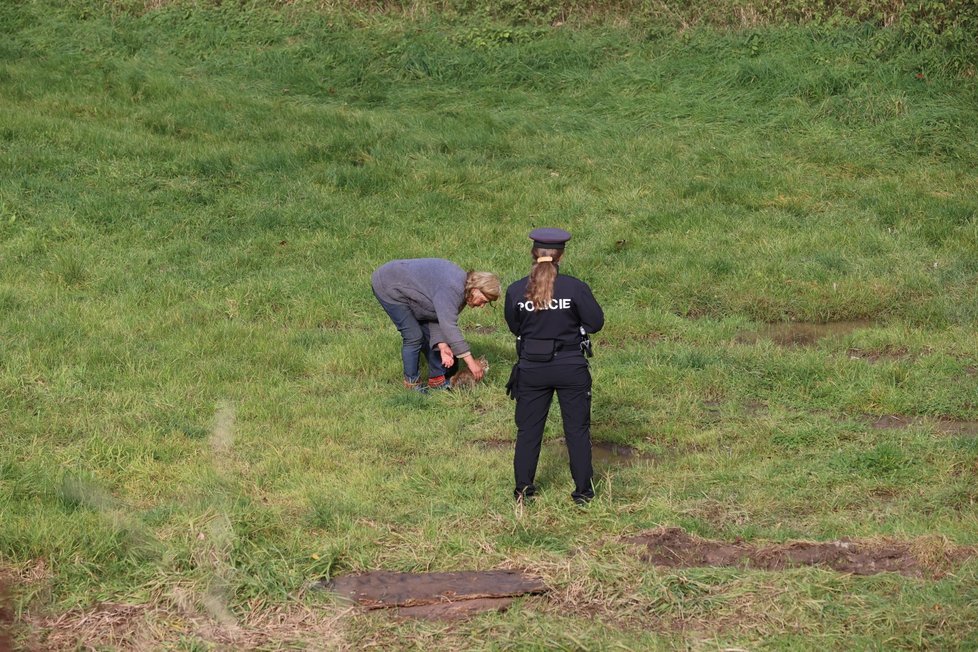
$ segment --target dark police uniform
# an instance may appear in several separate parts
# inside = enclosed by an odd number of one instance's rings
[[[515,420],[518,431],[514,458],[515,496],[533,496],[536,490],[533,484],[545,425],[554,392],[558,397],[575,489],[572,496],[577,503],[587,502],[593,497],[590,435],[591,379],[588,362],[582,351],[582,328],[586,334],[598,332],[604,324],[604,316],[588,285],[579,279],[558,273],[554,283],[553,298],[547,310],[540,310],[525,298],[529,277],[524,277],[508,287],[505,302],[505,318],[512,333],[518,336],[517,346],[519,357],[514,373]],[[561,248],[571,234],[555,229],[540,229],[530,235],[540,247]],[[559,242],[540,242],[551,232],[556,232],[553,238],[565,237]]]

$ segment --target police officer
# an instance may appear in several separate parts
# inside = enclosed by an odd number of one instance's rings
[[[540,228],[531,232],[533,264],[529,275],[510,285],[506,292],[505,317],[510,330],[517,338],[518,360],[506,389],[516,401],[515,418],[517,433],[514,460],[515,486],[514,497],[523,501],[536,493],[534,481],[546,421],[555,390],[560,405],[571,472],[575,486],[572,497],[577,504],[587,504],[594,496],[590,436],[591,377],[585,353],[590,354],[589,334],[600,331],[604,322],[603,312],[587,284],[576,278],[559,273],[558,267],[571,234],[557,228]]]

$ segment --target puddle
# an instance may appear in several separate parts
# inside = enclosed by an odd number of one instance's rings
[[[978,437],[978,421],[970,421],[945,418],[932,418],[898,415],[871,416],[864,417],[869,421],[872,428],[884,430],[893,429],[903,429],[915,426],[921,426],[930,429],[936,433],[963,437]]]
[[[905,542],[864,542],[847,540],[824,542],[801,542],[754,544],[739,541],[732,543],[702,539],[690,535],[680,528],[662,528],[639,536],[626,538],[625,542],[644,547],[641,559],[658,566],[682,568],[723,566],[775,571],[807,566],[826,567],[840,572],[858,575],[870,575],[885,572],[893,572],[915,577],[938,576],[944,572],[949,563],[958,562],[975,554],[975,549],[963,548],[928,551],[926,564],[916,557],[913,544]]]
[[[755,333],[743,333],[737,336],[735,341],[742,344],[754,344],[763,339],[771,340],[777,345],[785,347],[802,347],[811,346],[822,339],[846,335],[857,330],[871,328],[877,324],[870,320],[855,320],[823,323],[787,322],[768,324]]]
[[[431,619],[444,619],[461,618],[478,612],[506,609],[518,596],[543,594],[548,589],[541,580],[512,570],[491,570],[417,574],[380,571],[342,576],[319,584],[324,588],[347,598],[368,609],[393,609],[400,616]]]
[[[629,466],[641,463],[654,463],[655,457],[651,454],[642,452],[635,448],[626,445],[608,442],[592,441],[592,463],[596,466],[607,465]],[[566,447],[563,439],[552,439],[543,441],[542,453],[547,450],[547,454],[566,456]],[[478,443],[487,448],[496,449],[503,449],[512,454],[516,442],[505,440],[484,440]]]

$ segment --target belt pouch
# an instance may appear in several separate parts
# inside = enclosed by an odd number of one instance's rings
[[[548,362],[553,359],[556,349],[556,340],[550,339],[527,339],[522,340],[522,355],[523,359],[533,362]]]

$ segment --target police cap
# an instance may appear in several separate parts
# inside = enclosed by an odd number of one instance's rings
[[[533,242],[534,247],[561,250],[565,248],[565,245],[572,237],[570,233],[560,228],[537,228],[528,235]]]

